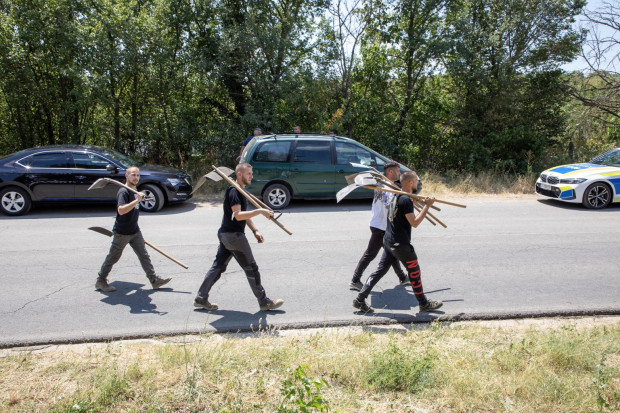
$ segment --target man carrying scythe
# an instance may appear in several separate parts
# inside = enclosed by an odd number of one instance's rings
[[[264,242],[264,237],[258,230],[252,220],[254,216],[262,215],[268,218],[273,218],[274,214],[270,209],[258,208],[247,212],[247,200],[241,190],[246,186],[250,184],[253,176],[251,164],[245,163],[239,163],[235,169],[236,185],[231,185],[226,191],[223,204],[223,216],[221,225],[218,231],[219,246],[214,262],[206,274],[194,301],[194,306],[211,311],[218,309],[218,305],[208,301],[209,293],[214,284],[220,279],[221,275],[226,269],[229,262],[234,257],[244,271],[251,288],[258,301],[261,311],[275,310],[284,303],[281,299],[272,300],[268,298],[261,282],[260,274],[249,243],[244,233],[246,225],[250,228],[259,244]]]
[[[383,240],[387,224],[387,209],[392,196],[390,193],[375,190],[372,205],[372,215],[370,223],[371,236],[367,248],[359,261],[349,285],[351,288],[359,291],[363,286],[361,279],[363,273],[368,266],[376,257],[383,246]],[[390,182],[394,183],[400,177],[400,165],[396,162],[390,161],[384,164],[384,175]],[[409,279],[401,268],[399,263],[396,259],[392,264],[392,267],[398,276],[400,285],[409,285]]]
[[[410,197],[405,194],[398,194],[393,197],[389,208],[387,229],[383,240],[384,250],[378,268],[369,276],[357,297],[353,302],[353,307],[362,312],[370,312],[374,310],[364,302],[372,289],[388,271],[394,261],[398,260],[407,268],[410,281],[421,312],[428,312],[436,310],[442,306],[442,301],[427,300],[422,287],[421,274],[417,256],[411,241],[411,228],[417,228],[425,218],[429,208],[435,203],[435,198],[431,197],[424,198],[424,206],[416,216],[413,203]],[[406,193],[412,193],[418,182],[418,178],[415,172],[408,171],[401,174],[402,191]]]
[[[125,173],[127,187],[121,187],[117,194],[117,213],[113,230],[113,240],[108,254],[99,272],[95,288],[105,292],[114,292],[116,288],[108,284],[107,278],[114,264],[119,260],[126,245],[130,244],[138,257],[142,267],[151,283],[153,289],[158,289],[169,282],[171,278],[161,278],[156,275],[148,253],[146,249],[145,241],[138,225],[139,211],[139,205],[144,197],[143,193],[137,191],[136,187],[140,179],[140,172],[137,166],[130,166]]]

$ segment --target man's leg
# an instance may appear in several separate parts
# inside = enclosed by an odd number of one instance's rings
[[[259,270],[252,253],[250,245],[245,235],[244,233],[225,233],[221,234],[221,241],[234,257],[244,271],[249,284],[253,293],[257,299],[260,306],[261,310],[275,309],[282,305],[283,301],[279,300],[273,301],[266,297],[266,293],[261,283],[261,279]]]
[[[413,247],[411,244],[402,245],[392,246],[386,245],[394,255],[407,269],[409,274],[409,278],[416,298],[419,303],[421,311],[432,311],[442,306],[441,301],[433,301],[427,299],[424,293],[421,278],[421,271],[419,265],[417,256]]]
[[[115,287],[108,285],[107,278],[114,264],[117,263],[121,256],[125,247],[132,237],[130,236],[114,233],[109,252],[104,261],[98,274],[98,277],[95,286],[97,290],[101,290],[107,292],[116,291]]]
[[[392,264],[391,266],[398,277],[400,282],[400,285],[405,285],[409,284],[409,279],[407,275],[403,270],[401,267],[399,260],[395,260]]]
[[[361,276],[371,262],[375,259],[383,245],[383,237],[385,232],[375,227],[370,227],[371,235],[367,248],[360,259],[354,273],[350,284],[352,288],[356,288],[357,284],[360,283]]]
[[[233,255],[225,247],[220,238],[220,241],[217,253],[214,261],[211,267],[206,274],[204,279],[198,291],[194,304],[197,307],[201,307],[210,310],[218,309],[217,304],[207,302],[210,290],[215,283],[220,279],[221,275],[226,269],[229,262]]]
[[[370,312],[374,310],[366,305],[365,301],[373,288],[388,271],[392,264],[397,259],[386,249],[384,249],[378,268],[369,276],[357,297],[353,303],[354,307],[364,312]]]
[[[170,281],[172,277],[164,278],[158,277],[155,273],[155,271],[151,262],[150,257],[146,249],[146,245],[143,236],[139,230],[133,237],[130,242],[130,244],[138,257],[142,267],[151,283],[153,289],[158,289]]]

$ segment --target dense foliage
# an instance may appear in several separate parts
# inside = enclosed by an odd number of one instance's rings
[[[285,132],[300,124],[303,131],[326,132],[332,128],[400,161],[420,169],[481,171],[491,169],[516,172],[528,172],[549,146],[567,143],[570,114],[566,111],[569,77],[558,68],[579,54],[584,35],[571,26],[584,6],[585,0],[332,0],[85,0],[0,0],[0,154],[37,145],[68,143],[104,145],[154,161],[184,166],[193,156],[232,164],[242,140],[258,125],[265,131]]]

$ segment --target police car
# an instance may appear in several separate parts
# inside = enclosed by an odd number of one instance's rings
[[[545,196],[572,203],[581,203],[587,208],[598,209],[607,207],[612,202],[620,202],[620,148],[616,148],[593,159],[587,163],[572,164],[555,167],[542,172],[537,181],[535,187],[536,193]]]

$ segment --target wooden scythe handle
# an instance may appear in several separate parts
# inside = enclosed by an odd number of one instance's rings
[[[436,226],[436,222],[432,220],[434,219],[438,222],[445,228],[447,228],[447,226],[437,218],[433,216],[428,210],[426,216],[425,214],[425,219],[429,221],[432,225]],[[390,188],[396,190],[400,190],[400,188],[396,185],[386,179],[381,179],[381,183]],[[418,203],[414,202],[414,208],[419,212],[422,208]],[[432,204],[431,207],[436,209],[439,210],[441,209],[435,207]]]
[[[427,212],[425,218],[431,217],[428,219],[432,222],[430,219],[431,218],[435,220],[438,223],[445,228],[447,228],[447,225],[445,224],[430,212],[427,209]],[[419,205],[421,204],[416,204],[414,201],[414,205]],[[421,211],[421,207],[418,206],[420,209]]]
[[[435,221],[428,216],[428,212],[427,210],[427,215],[425,215],[425,219],[426,219],[434,226],[438,225],[437,224]],[[419,213],[421,210],[422,209],[419,204],[418,204],[414,202],[413,205],[415,210]]]
[[[212,165],[212,166],[217,173],[231,185],[234,187],[244,196],[257,208],[261,209],[262,208],[267,209],[271,209],[264,204],[255,197],[248,192],[218,169],[217,167]],[[292,235],[292,232],[283,225],[273,217],[269,217],[269,220],[273,222],[286,232],[287,234]]]
[[[400,188],[398,186],[386,179],[381,179],[381,183],[390,188],[396,190],[400,190]],[[440,211],[442,210],[434,205],[432,205],[429,207],[438,211]],[[436,220],[440,222],[438,219]],[[433,225],[435,225],[434,222]]]
[[[189,267],[171,256],[160,249],[151,243],[145,240],[145,244],[146,244],[158,252],[174,262],[186,269],[190,268]]]
[[[382,188],[372,185],[365,185],[364,188],[383,191],[397,194],[406,195],[410,197],[411,199],[419,201],[424,201],[425,197],[423,197],[402,191],[390,189],[391,188]],[[452,202],[435,199],[435,202],[441,203],[453,206],[462,208],[466,208],[466,205],[454,203]]]
[[[141,192],[136,189],[134,189],[123,183],[110,178],[102,178],[104,179],[108,182],[111,183],[121,186],[131,191],[136,194],[141,194],[139,193]],[[155,198],[144,196],[143,200],[152,200]]]

